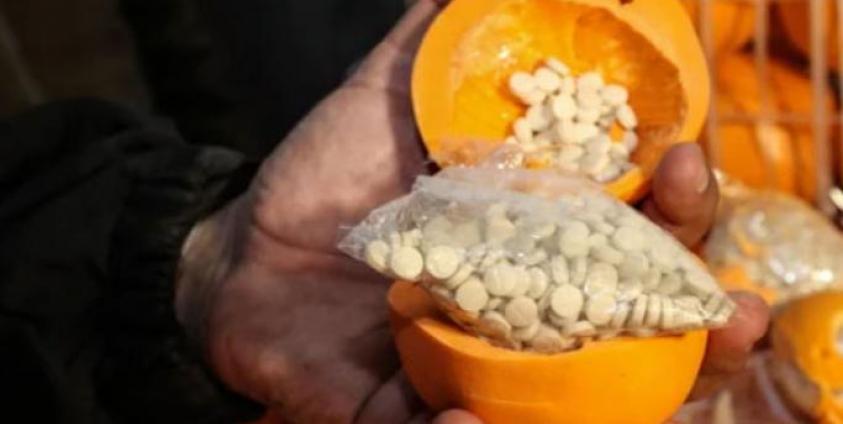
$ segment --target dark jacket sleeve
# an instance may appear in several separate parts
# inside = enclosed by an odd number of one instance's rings
[[[0,125],[0,371],[0,393],[6,417],[25,417],[22,422],[101,423],[124,422],[235,423],[257,418],[263,409],[225,389],[211,374],[178,325],[173,309],[173,280],[182,242],[194,223],[246,188],[255,167],[234,151],[185,144],[167,125],[99,101],[74,101],[47,106]]]

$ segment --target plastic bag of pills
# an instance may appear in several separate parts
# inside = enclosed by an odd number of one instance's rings
[[[777,304],[818,291],[843,286],[843,237],[830,221],[799,198],[776,192],[750,189],[719,173],[722,194],[718,214],[704,250],[705,260],[714,273],[721,276],[726,284],[737,278],[748,280],[740,284],[750,284],[772,303]]]
[[[374,210],[364,221],[350,231],[340,244],[342,250],[391,278],[417,282],[428,290],[442,310],[465,329],[499,346],[553,353],[575,348],[585,339],[606,339],[623,335],[648,336],[724,325],[735,308],[701,262],[669,235],[627,205],[612,198],[588,180],[546,172],[484,168],[450,168],[433,177],[419,176],[410,194]]]

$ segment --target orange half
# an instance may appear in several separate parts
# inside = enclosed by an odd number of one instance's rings
[[[588,343],[579,350],[553,355],[513,351],[495,347],[462,331],[439,314],[429,296],[420,287],[404,282],[395,282],[388,295],[393,332],[405,373],[422,398],[432,409],[463,408],[477,415],[487,424],[607,423],[646,424],[665,422],[681,405],[693,385],[705,351],[707,336],[705,331],[690,332],[681,336],[640,339],[622,339]]]
[[[556,57],[568,65],[575,74],[593,70],[599,71],[607,82],[623,85],[630,90],[630,103],[639,118],[639,145],[631,159],[639,166],[606,186],[609,192],[626,201],[634,201],[645,193],[651,175],[666,150],[675,143],[695,140],[701,128],[709,102],[709,76],[702,52],[693,27],[682,5],[675,0],[454,0],[436,19],[426,34],[415,61],[412,80],[413,105],[420,132],[432,158],[442,166],[479,162],[509,134],[512,122],[524,112],[524,108],[508,91],[507,82],[510,75],[519,70],[532,70],[547,57]]]

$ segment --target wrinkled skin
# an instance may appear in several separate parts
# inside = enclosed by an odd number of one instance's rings
[[[363,63],[353,76],[305,117],[263,165],[248,192],[196,228],[184,250],[183,276],[178,286],[176,307],[181,321],[204,340],[210,365],[223,381],[233,389],[275,409],[285,422],[299,423],[347,422],[377,423],[424,422],[433,418],[437,424],[480,422],[465,411],[447,411],[436,417],[428,415],[403,379],[389,333],[385,295],[389,282],[336,250],[340,226],[357,223],[371,209],[408,191],[417,174],[426,172],[426,157],[413,121],[408,91],[411,60],[424,31],[441,6],[430,0],[419,0],[392,32]],[[652,195],[640,205],[645,213],[688,246],[696,244],[709,228],[716,207],[717,187],[697,145],[686,144],[669,151],[654,176]],[[766,328],[767,312],[761,301],[751,295],[737,295],[739,310],[727,328],[712,332],[704,373],[714,376],[739,369],[751,347]]]

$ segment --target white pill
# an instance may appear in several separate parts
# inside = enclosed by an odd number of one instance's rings
[[[602,105],[602,99],[599,94],[599,93],[591,91],[577,91],[576,98],[578,109],[596,109],[599,117],[599,111]]]
[[[697,312],[693,312],[682,308],[674,301],[676,308],[674,312],[675,314],[675,328],[680,329],[684,329],[699,328],[703,323],[701,315]]]
[[[602,326],[608,324],[611,320],[616,308],[616,301],[612,292],[601,292],[589,296],[588,301],[586,302],[584,311],[587,319],[596,326]]]
[[[475,278],[471,278],[460,286],[456,291],[455,296],[455,300],[458,306],[463,310],[469,312],[478,312],[485,306],[489,299],[489,295],[481,281]]]
[[[450,234],[454,244],[458,247],[468,247],[476,245],[481,242],[481,236],[479,222],[472,220],[454,226],[452,229]]]
[[[643,326],[646,313],[648,306],[648,296],[642,295],[636,298],[633,305],[632,311],[627,324],[631,328],[639,328]]]
[[[553,57],[545,59],[544,64],[551,70],[555,72],[560,76],[569,76],[571,72],[570,73],[570,68],[558,59]]]
[[[542,324],[534,338],[530,341],[530,345],[534,351],[542,353],[555,353],[560,352],[573,346],[575,342],[573,339],[563,339],[557,330],[552,327]]]
[[[584,256],[579,256],[572,259],[571,260],[570,272],[571,276],[571,284],[578,287],[582,287],[585,283],[587,277],[588,265],[588,259]]]
[[[566,94],[571,95],[575,94],[576,90],[576,79],[573,77],[563,77],[559,90],[560,94]]]
[[[373,240],[367,244],[365,251],[365,258],[368,265],[379,272],[383,272],[387,269],[388,265],[389,254],[391,250],[389,245],[385,242],[381,240]]]
[[[504,307],[504,316],[509,323],[516,327],[522,327],[530,325],[537,321],[538,321],[538,307],[534,300],[527,297],[521,296],[513,299]]]
[[[620,264],[618,268],[621,275],[629,277],[640,277],[644,275],[649,268],[649,262],[645,254],[641,252],[628,252],[624,258],[624,262]]]
[[[602,246],[593,247],[591,251],[593,257],[598,260],[613,265],[619,265],[623,263],[625,259],[625,255],[620,251],[608,245],[600,245]]]
[[[577,110],[576,117],[577,122],[584,123],[589,123],[596,124],[600,116],[600,109],[595,107],[582,107]]]
[[[578,145],[565,144],[560,147],[558,158],[558,161],[572,164],[576,164],[585,151],[583,148]]]
[[[626,162],[629,160],[630,152],[626,146],[622,143],[616,143],[612,142],[610,145],[609,154],[613,161],[620,162]]]
[[[578,318],[584,303],[584,297],[582,291],[571,285],[563,285],[554,289],[551,295],[550,308],[555,315],[568,322],[573,322]]]
[[[539,105],[544,103],[547,98],[547,93],[537,87],[536,89],[529,93],[521,99],[526,105]]]
[[[541,326],[541,322],[537,319],[530,324],[526,326],[515,329],[512,333],[512,337],[516,340],[523,342],[529,341],[535,337],[539,330]]]
[[[566,258],[560,255],[557,255],[552,258],[549,264],[550,270],[550,274],[551,278],[555,284],[568,284],[570,281],[570,275]]]
[[[602,76],[596,72],[587,72],[580,75],[577,79],[577,90],[584,92],[596,92],[603,87],[604,83]]]
[[[543,249],[537,249],[533,251],[524,255],[521,259],[521,263],[530,266],[536,265],[546,260],[548,256],[546,251]]]
[[[628,252],[637,252],[643,250],[646,246],[646,236],[640,229],[628,226],[623,226],[618,228],[612,237],[612,244],[622,250]]]
[[[631,301],[635,299],[643,293],[643,284],[639,279],[635,278],[624,278],[618,285],[618,299],[621,301]]]
[[[494,265],[485,270],[483,277],[483,281],[487,290],[494,296],[506,296],[512,293],[520,277],[515,267],[505,262],[501,262]]]
[[[618,279],[617,269],[608,263],[597,262],[592,264],[589,268],[584,286],[585,291],[589,296],[604,293],[610,293],[614,294],[617,289]]]
[[[594,233],[589,236],[588,241],[590,248],[594,248],[606,246],[608,243],[608,239],[605,234],[599,233]]]
[[[615,232],[615,227],[607,222],[603,220],[597,220],[589,223],[590,228],[596,232],[601,234],[605,236],[609,236]]]
[[[650,245],[650,259],[652,264],[662,269],[663,271],[668,272],[672,271],[676,268],[677,262],[676,256],[680,253],[666,240],[662,239],[663,240],[653,240]]]
[[[717,310],[718,310],[725,299],[725,297],[719,293],[713,293],[706,302],[703,308],[705,312],[711,315],[715,314]]]
[[[551,97],[550,108],[554,117],[560,120],[569,120],[574,118],[577,114],[578,109],[576,102],[572,96],[564,94]]]
[[[423,237],[422,231],[418,228],[414,228],[414,229],[402,232],[401,235],[401,241],[402,245],[412,247],[419,247],[421,241]]]
[[[572,137],[575,139],[574,143],[582,143],[598,136],[599,134],[599,130],[597,126],[593,123],[581,122],[574,122],[572,132]]]
[[[661,281],[662,275],[661,271],[656,268],[650,268],[644,276],[642,282],[644,286],[644,290],[647,292],[651,292],[656,290],[659,286]]]
[[[493,310],[489,310],[482,315],[482,324],[496,333],[504,337],[508,337],[512,330],[511,326],[499,312]]]
[[[538,88],[548,93],[556,91],[561,84],[561,79],[559,74],[548,68],[542,67],[535,71],[533,77]]]
[[[446,246],[436,246],[427,251],[425,258],[425,268],[430,275],[437,279],[447,279],[454,275],[457,271],[462,262],[463,258],[462,254],[454,248]]]
[[[637,148],[638,144],[638,137],[636,133],[632,131],[628,131],[623,134],[622,142],[627,148],[631,152]]]
[[[534,267],[527,270],[530,278],[530,286],[526,295],[534,299],[538,299],[544,295],[549,284],[549,278],[545,272],[539,268]]]
[[[485,232],[485,242],[495,244],[502,243],[516,234],[516,227],[511,221],[503,217],[498,217],[487,220]]]
[[[444,280],[444,284],[447,288],[451,289],[455,289],[468,280],[472,275],[475,269],[471,264],[467,263],[462,263],[454,274],[450,277]]]
[[[713,277],[703,271],[691,269],[686,271],[685,276],[685,281],[687,289],[690,293],[703,297],[715,292],[719,287]]]
[[[676,308],[673,301],[667,297],[662,297],[662,307],[661,326],[663,329],[670,330],[677,328]]]
[[[521,266],[514,267],[517,278],[515,286],[510,296],[513,297],[525,296],[529,290],[532,283],[530,274],[526,268]]]
[[[647,307],[647,311],[645,316],[644,325],[647,327],[656,327],[659,323],[661,318],[662,306],[662,297],[658,295],[649,295],[648,298]]]
[[[638,124],[637,117],[632,108],[627,104],[625,104],[618,107],[616,112],[616,116],[618,121],[621,125],[627,129],[631,130],[636,128]]]
[[[678,308],[693,312],[698,314],[704,310],[701,301],[697,297],[691,296],[679,296],[674,298],[674,302]]]
[[[537,89],[537,85],[533,76],[525,72],[515,72],[510,77],[508,82],[510,92],[520,98],[523,98],[527,96],[532,92]]]
[[[595,326],[591,322],[587,321],[579,321],[574,323],[567,325],[562,329],[562,332],[567,335],[577,337],[591,337],[597,334]]]
[[[580,221],[572,221],[565,226],[560,233],[558,244],[559,249],[562,254],[569,258],[573,258],[587,255],[591,246],[589,243],[590,230],[586,224]]]
[[[518,118],[513,124],[513,129],[514,135],[520,143],[530,143],[533,138],[533,132],[531,124],[524,118]]]
[[[526,231],[529,236],[536,240],[540,240],[545,239],[552,236],[556,231],[556,225],[552,223],[546,223],[542,224],[529,225]]]
[[[658,292],[664,295],[673,295],[677,293],[681,290],[682,286],[682,281],[680,277],[675,273],[669,273],[662,276],[661,280],[657,289]]]
[[[525,117],[532,130],[537,132],[542,131],[550,126],[552,117],[549,110],[543,105],[539,104],[537,105],[533,105],[528,108]]]
[[[423,269],[424,263],[421,253],[415,248],[406,246],[402,246],[392,252],[390,259],[390,268],[394,274],[400,278],[407,280],[414,280],[419,277]]]
[[[580,166],[582,171],[587,174],[593,176],[600,174],[610,163],[610,159],[607,153],[592,152],[588,152],[580,159]]]
[[[560,120],[554,125],[554,129],[556,137],[561,143],[566,144],[573,144],[582,143],[584,140],[576,138],[575,125],[573,121],[569,120]]]
[[[605,168],[596,175],[593,178],[598,182],[604,183],[613,180],[618,177],[621,173],[621,168],[616,164],[610,162]]]
[[[611,106],[620,106],[624,104],[628,101],[629,94],[626,88],[614,84],[610,84],[603,87],[601,91],[602,98],[605,103]]]
[[[485,307],[486,310],[492,311],[496,311],[503,308],[501,308],[504,304],[504,299],[500,297],[492,297],[488,302],[486,306]]]
[[[630,303],[626,302],[627,303],[618,303],[616,306],[615,311],[613,315],[609,324],[609,327],[618,329],[623,327],[627,320],[630,314],[631,310]]]

